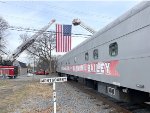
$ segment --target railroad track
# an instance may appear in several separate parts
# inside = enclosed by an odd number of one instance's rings
[[[122,102],[116,100],[101,94],[95,90],[86,86],[83,84],[73,81],[68,81],[68,84],[72,85],[72,86],[77,88],[90,95],[95,99],[97,99],[103,102],[104,107],[105,106],[104,110],[105,109],[113,108],[115,110],[113,110],[109,113],[150,113],[150,105],[144,103],[142,104],[133,104]]]

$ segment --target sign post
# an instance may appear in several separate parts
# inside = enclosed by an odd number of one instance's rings
[[[40,83],[53,83],[53,95],[54,109],[54,113],[56,113],[56,88],[55,83],[58,82],[66,82],[67,81],[67,77],[55,77],[53,78],[44,78],[40,79]]]
[[[55,88],[55,82],[53,82],[53,96],[54,108],[54,113],[56,113],[56,92],[55,90],[56,86]]]

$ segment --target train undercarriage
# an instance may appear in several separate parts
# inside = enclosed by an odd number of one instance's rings
[[[149,102],[150,100],[150,94],[146,92],[140,91],[133,89],[128,88],[114,85],[111,84],[98,81],[89,79],[76,76],[72,75],[70,75],[62,73],[58,73],[59,76],[66,76],[68,80],[72,80],[77,82],[78,84],[78,82],[85,85],[90,88],[91,88],[104,95],[112,98],[118,101],[122,102],[126,102],[134,104],[137,103]]]

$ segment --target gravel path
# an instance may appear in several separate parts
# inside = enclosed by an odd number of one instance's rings
[[[64,83],[56,83],[57,99],[57,103],[58,109],[57,113],[108,113],[112,110],[111,109],[107,109],[105,104],[104,106],[103,103],[97,100],[91,96],[84,93],[80,90],[75,87],[71,86],[70,84]],[[51,99],[51,103],[53,103],[52,101]]]
[[[102,102],[87,94],[73,86],[72,86],[66,82],[64,83],[56,83],[56,91],[57,113],[109,113],[113,111],[113,109],[109,107]],[[41,96],[36,96],[32,97],[30,96],[26,98],[26,99],[21,102],[20,106],[15,107],[15,112],[10,112],[13,113],[53,113],[53,102],[52,93],[48,95],[50,95],[50,98],[44,98]],[[48,86],[52,88],[52,84],[51,84]],[[22,110],[23,108],[24,110],[24,111]]]

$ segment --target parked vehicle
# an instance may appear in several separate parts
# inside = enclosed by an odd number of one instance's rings
[[[49,73],[43,70],[39,70],[41,71],[36,71],[35,74],[38,75],[48,75]]]
[[[2,76],[4,78],[8,77],[11,78],[16,78],[18,75],[18,67],[16,66],[0,66],[0,76]]]

